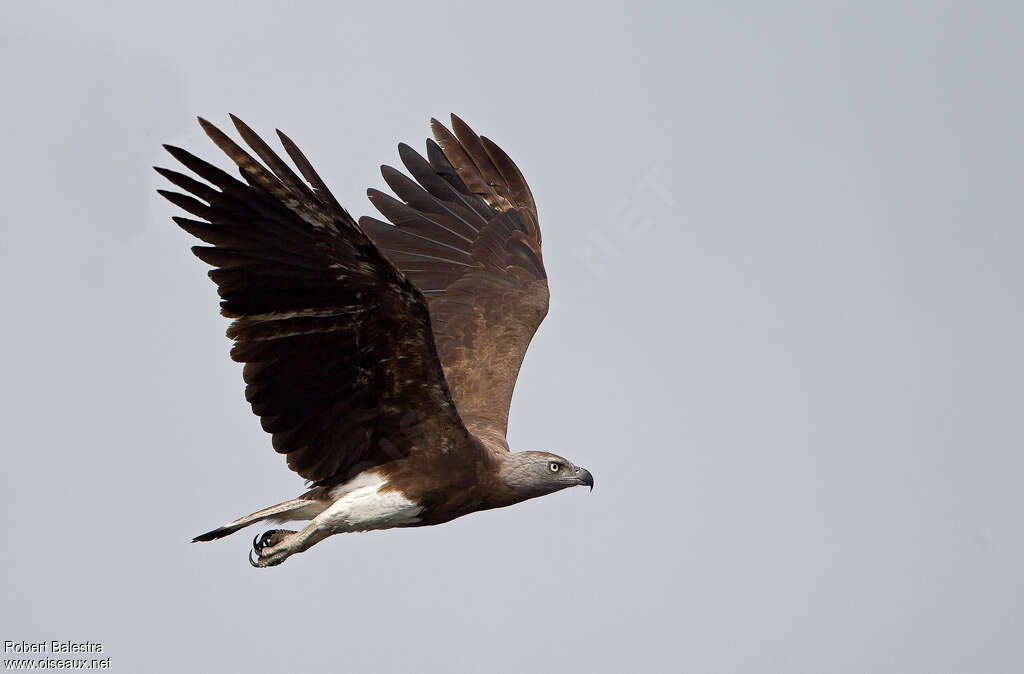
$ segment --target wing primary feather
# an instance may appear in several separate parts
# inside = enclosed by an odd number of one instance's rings
[[[320,177],[306,157],[292,140],[281,131],[276,131],[285,149],[303,176],[313,187],[314,191],[323,202],[337,214],[351,221],[351,216],[340,204]]]
[[[437,142],[463,182],[471,192],[482,197],[488,204],[495,205],[498,201],[498,195],[486,181],[470,155],[457,137],[442,124],[435,119],[431,123],[432,131]]]
[[[229,116],[242,138],[274,173],[278,179],[298,196],[316,200],[315,195],[307,186],[277,154],[243,121],[231,113]]]
[[[478,217],[475,213],[459,207],[451,202],[444,202],[435,197],[406,175],[388,165],[381,165],[381,173],[385,181],[394,192],[411,207],[426,213],[442,215],[449,215],[468,229],[466,233],[471,236],[476,234],[486,222]]]
[[[493,216],[493,212],[484,200],[479,195],[475,194],[468,188],[444,153],[440,146],[432,139],[427,139],[427,154],[429,163],[436,173],[452,186],[456,193],[460,195],[461,201],[486,221]]]
[[[228,186],[241,184],[237,179],[224,171],[195,156],[183,149],[169,144],[164,144],[163,147],[177,160],[184,166],[212,184],[222,189]]]
[[[531,191],[526,181],[518,167],[501,148],[487,138],[481,135],[480,140],[481,145],[497,169],[502,175],[509,190],[510,200],[515,204],[523,204],[531,213],[536,214],[536,205]]]
[[[169,201],[191,214],[208,220],[215,217],[215,212],[210,206],[190,196],[168,190],[158,189],[157,192]]]
[[[468,253],[472,246],[473,240],[453,229],[445,226],[437,214],[432,218],[422,212],[414,209],[384,193],[372,188],[366,191],[368,198],[378,211],[402,230],[437,244],[456,249],[463,253]]]
[[[283,200],[287,204],[296,201],[295,197],[281,181],[278,177],[264,167],[229,137],[213,124],[200,117],[199,122],[210,139],[235,162],[243,176],[276,197]]]
[[[486,210],[486,206],[479,199],[461,191],[432,165],[429,161],[406,144],[402,143],[399,146],[399,154],[405,166],[420,185],[439,200],[460,203],[468,212],[481,217],[485,220],[490,215]],[[477,210],[474,206],[474,202],[485,210]]]
[[[444,153],[442,149],[434,139],[428,138],[426,142],[428,160],[437,174],[441,176],[448,182],[460,193],[468,197],[475,197]],[[430,124],[444,128],[436,119],[432,119]],[[486,207],[486,203],[479,201],[473,201],[472,203]],[[481,217],[489,217],[489,211],[481,211]]]
[[[191,193],[197,197],[208,203],[212,203],[222,193],[215,190],[209,186],[181,173],[161,167],[154,167],[154,170],[175,185]]]
[[[456,115],[452,113],[451,118],[453,131],[462,146],[470,157],[484,179],[501,200],[508,200],[502,195],[508,195],[510,191],[503,177],[491,161],[482,144],[479,136],[462,120]],[[493,190],[496,186],[500,190]]]

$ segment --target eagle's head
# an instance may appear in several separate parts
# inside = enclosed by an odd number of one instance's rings
[[[585,485],[593,489],[594,483],[593,477],[587,469],[577,466],[565,458],[548,452],[530,451],[506,455],[498,473],[500,480],[515,493],[519,501],[552,493],[569,487]]]

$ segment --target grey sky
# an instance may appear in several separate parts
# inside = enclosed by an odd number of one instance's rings
[[[3,80],[2,245],[5,465],[1,473],[0,639],[102,641],[116,671],[517,672],[1005,673],[1024,663],[1024,568],[1021,405],[1024,329],[1020,180],[1024,11],[1019,3],[754,3],[390,5],[175,2],[157,9],[122,3],[9,7],[0,25]],[[305,150],[340,200],[357,215],[371,212],[364,189],[384,186],[377,165],[398,162],[396,142],[422,147],[430,119],[454,111],[501,145],[521,167],[538,199],[553,306],[528,355],[512,406],[512,447],[555,451],[592,470],[598,484],[430,528],[335,537],[274,570],[253,570],[244,560],[251,535],[191,546],[189,537],[301,490],[246,406],[212,285],[154,190],[163,184],[150,165],[174,165],[158,146],[171,141],[224,164],[193,120],[199,113],[220,124],[233,111],[263,134],[281,126]]]

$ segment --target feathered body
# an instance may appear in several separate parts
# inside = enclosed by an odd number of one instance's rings
[[[548,309],[548,291],[535,203],[519,169],[498,147],[452,116],[452,132],[433,119],[435,141],[427,141],[427,158],[400,144],[399,155],[414,180],[389,166],[381,167],[384,178],[398,198],[370,189],[368,198],[389,222],[363,217],[357,223],[332,195],[305,156],[285,134],[277,133],[302,178],[244,123],[232,116],[236,129],[261,162],[210,123],[199,120],[207,134],[239,167],[241,181],[179,148],[165,146],[172,155],[206,183],[169,169],[156,169],[185,193],[160,191],[165,197],[198,219],[175,217],[175,223],[209,245],[192,248],[200,259],[216,267],[209,272],[220,293],[222,314],[231,318],[232,359],[244,363],[245,396],[291,469],[314,484],[303,496],[257,512],[196,538],[209,541],[264,519],[312,520],[301,532],[271,530],[254,544],[257,566],[273,566],[334,532],[439,524],[471,512],[503,506],[577,484],[593,484],[590,474],[556,455],[538,452],[510,454],[505,435],[513,388],[529,342]]]

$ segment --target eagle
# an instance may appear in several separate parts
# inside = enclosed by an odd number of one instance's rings
[[[244,364],[245,397],[290,469],[308,482],[301,496],[262,509],[195,537],[192,542],[216,540],[260,521],[307,522],[300,530],[270,529],[254,538],[248,561],[255,567],[271,567],[337,533],[441,524],[474,512],[507,506],[574,486],[595,484],[590,471],[547,451],[511,452],[506,437],[509,409],[517,376],[530,341],[548,311],[549,297],[536,204],[522,173],[503,150],[452,114],[450,129],[433,118],[425,157],[403,143],[397,149],[408,174],[386,165],[380,169],[394,196],[369,188],[368,198],[385,220],[362,216],[357,222],[337,200],[299,148],[279,129],[276,134],[298,173],[246,124],[231,114],[235,129],[252,154],[202,117],[198,121],[209,138],[237,165],[241,180],[177,146],[163,146],[191,175],[158,166],[154,169],[182,191],[157,191],[192,217],[173,217],[175,224],[206,244],[192,247],[218,288],[222,315],[230,319],[231,359]]]

